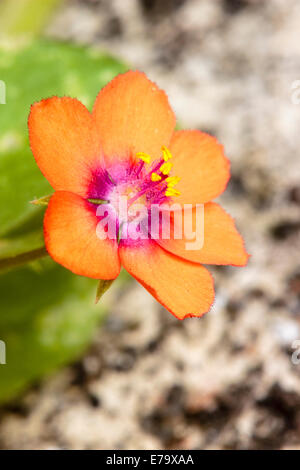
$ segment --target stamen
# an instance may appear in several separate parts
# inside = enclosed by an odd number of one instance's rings
[[[161,176],[154,172],[151,174],[151,180],[154,182],[160,181],[162,179]]]
[[[182,194],[177,190],[173,188],[170,188],[168,187],[165,193],[166,196],[178,196]]]
[[[165,179],[167,180],[164,180],[168,183],[168,187],[171,188],[175,186],[180,180],[180,178],[176,176],[172,176]]]
[[[151,158],[150,155],[147,154],[143,152],[139,152],[136,154],[137,158],[141,159],[143,162],[149,164],[151,162]]]
[[[164,161],[166,162],[172,158],[172,155],[170,151],[164,146],[162,146],[162,150],[163,156]]]
[[[172,163],[170,162],[166,162],[164,163],[160,166],[160,170],[163,175],[168,175],[171,170],[172,166]]]

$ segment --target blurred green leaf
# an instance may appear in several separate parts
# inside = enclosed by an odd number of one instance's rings
[[[6,83],[6,104],[0,106],[0,237],[4,236],[8,231],[17,227],[35,214],[38,209],[28,202],[35,198],[39,198],[52,192],[50,185],[40,172],[30,151],[28,140],[27,120],[31,104],[44,98],[55,95],[62,96],[66,95],[79,98],[87,107],[91,108],[98,91],[117,74],[126,71],[125,65],[113,58],[96,50],[52,41],[43,40],[30,42],[25,45],[10,41],[0,42],[0,79]]]
[[[40,31],[52,11],[60,2],[60,0],[2,0],[0,6],[0,29],[1,33],[10,34],[19,34],[28,33],[32,34],[40,32]]]
[[[48,259],[37,263],[34,270],[28,266],[0,276],[0,292],[1,304],[0,327],[0,339],[6,343],[6,365],[0,365],[0,402],[11,400],[29,383],[33,382],[41,376],[54,370],[58,367],[79,356],[87,346],[99,321],[105,313],[105,302],[96,306],[93,301],[95,292],[95,281],[77,276],[57,265],[52,260]]]

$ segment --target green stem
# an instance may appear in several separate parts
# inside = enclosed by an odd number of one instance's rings
[[[48,254],[45,247],[43,247],[31,251],[19,254],[18,255],[0,259],[0,270],[4,270],[20,266],[26,263],[37,260],[38,259],[43,257],[48,256]]]

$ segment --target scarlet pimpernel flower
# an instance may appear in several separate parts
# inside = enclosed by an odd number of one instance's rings
[[[244,266],[248,260],[243,241],[235,227],[233,219],[216,203],[211,201],[224,191],[230,176],[229,162],[224,155],[223,148],[214,137],[196,130],[175,131],[175,117],[165,94],[141,72],[130,71],[113,79],[98,95],[91,114],[79,100],[67,97],[45,99],[32,106],[28,122],[31,149],[40,169],[55,190],[48,205],[44,220],[44,231],[46,248],[53,259],[76,274],[98,279],[109,280],[117,278],[122,266],[135,278],[163,305],[179,319],[194,316],[201,316],[209,310],[214,300],[214,288],[212,276],[204,265],[210,264]],[[202,242],[189,249],[190,231],[184,229],[179,237],[176,228],[188,225],[196,227],[202,221]],[[165,214],[169,214],[169,231],[164,226]],[[197,210],[202,207],[203,219],[197,220]],[[139,205],[139,212],[132,210]],[[177,216],[184,213],[183,220]]]

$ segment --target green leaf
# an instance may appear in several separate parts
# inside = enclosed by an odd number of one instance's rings
[[[38,208],[28,202],[51,193],[53,190],[38,168],[29,148],[27,124],[27,120],[31,104],[44,98],[55,95],[62,96],[66,95],[78,98],[91,109],[94,99],[101,88],[117,74],[125,71],[127,67],[119,61],[107,55],[93,49],[44,40],[22,43],[9,41],[0,41],[0,79],[6,83],[6,104],[0,104],[0,237],[6,235],[8,231],[16,228],[35,215]]]
[[[93,301],[95,286],[95,281],[77,276],[57,265],[52,260],[48,259],[39,262],[34,268],[26,267],[12,271],[4,275],[0,275],[0,292],[1,304],[0,327],[0,339],[6,343],[6,365],[0,365],[0,402],[5,402],[11,400],[29,384],[60,366],[80,356],[89,343],[94,333],[96,326],[103,317],[108,306],[104,299],[97,307]]]

